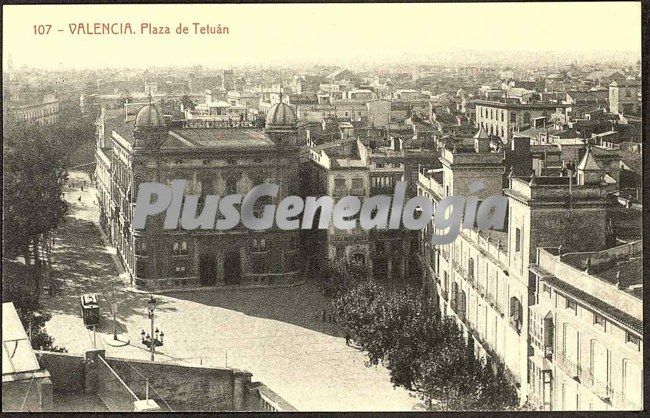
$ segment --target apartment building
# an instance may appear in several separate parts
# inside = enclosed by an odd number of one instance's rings
[[[535,292],[529,308],[531,353],[529,360],[530,403],[545,410],[641,410],[643,403],[643,294],[642,240],[637,240],[602,251],[590,252],[565,252],[561,247],[537,248],[536,263],[531,265],[531,279],[535,281]]]
[[[326,143],[309,149],[308,161],[304,164],[301,177],[304,194],[310,196],[331,196],[335,202],[346,196],[356,196],[362,199],[369,196],[370,186],[368,155],[367,148],[357,139],[352,138]],[[338,230],[330,221],[326,232],[315,230],[306,237],[305,241],[309,243],[312,265],[320,265],[322,260],[340,258],[359,263],[365,264],[372,268],[368,232],[364,230],[357,224],[356,228],[349,230]]]
[[[442,169],[420,170],[417,194],[431,198],[435,206],[446,196],[477,196],[480,201],[492,195],[505,195],[508,199],[508,215],[503,230],[464,229],[451,244],[431,246],[431,233],[442,234],[432,223],[421,232],[419,253],[427,291],[435,294],[442,313],[456,318],[470,345],[478,356],[494,366],[502,368],[517,387],[522,400],[526,399],[528,392],[529,321],[527,308],[532,302],[533,294],[529,272],[529,263],[534,263],[540,246],[561,245],[568,251],[590,251],[603,249],[606,243],[607,195],[600,183],[601,173],[592,171],[591,165],[578,164],[576,177],[537,177],[531,174],[532,166],[515,164],[510,175],[504,178],[504,153],[491,152],[485,143],[487,139],[477,136],[472,147],[469,140],[441,149]],[[483,181],[483,189],[477,193],[470,193],[470,184],[476,181]]]
[[[563,104],[537,103],[530,103],[524,104],[513,102],[504,102],[492,100],[477,100],[473,102],[476,106],[476,112],[475,127],[484,129],[490,135],[497,136],[503,140],[508,141],[517,133],[535,126],[534,121],[541,118],[546,121],[551,120],[551,115],[559,111],[563,113],[567,105]]]

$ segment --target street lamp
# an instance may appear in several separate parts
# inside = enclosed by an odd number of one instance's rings
[[[32,339],[32,327],[34,322],[38,323],[38,321],[42,316],[38,311],[34,311],[29,321],[29,330],[28,328],[29,334],[29,338],[30,344],[33,344]]]
[[[147,303],[148,307],[149,317],[151,321],[151,334],[146,333],[143,329],[141,333],[142,340],[142,344],[146,346],[150,349],[151,355],[151,360],[154,361],[155,351],[155,347],[163,345],[164,333],[156,328],[154,326],[154,313],[157,302],[151,295]]]

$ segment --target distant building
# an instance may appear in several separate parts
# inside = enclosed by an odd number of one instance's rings
[[[229,91],[234,90],[234,71],[232,70],[223,70],[222,73],[221,88],[225,91]]]
[[[248,98],[234,97],[229,92],[229,102],[213,99],[211,91],[207,90],[205,94],[205,102],[195,105],[194,109],[185,109],[184,115],[187,122],[193,126],[200,126],[209,127],[215,124],[219,125],[223,122],[228,122],[252,126],[253,114],[249,110],[248,104],[257,102],[254,98]]]
[[[609,100],[609,93],[605,90],[599,90],[579,91],[571,90],[566,92],[566,97],[563,103],[569,106],[566,109],[566,113],[573,118],[583,118],[586,113],[596,110],[608,108]]]
[[[553,104],[539,103],[531,104],[511,103],[496,101],[476,100],[474,102],[476,106],[476,117],[475,128],[482,128],[490,135],[497,136],[506,141],[510,140],[517,132],[533,127],[533,119],[540,117],[544,117],[548,121],[551,115],[559,110],[563,111],[566,105],[560,104]]]
[[[634,80],[620,80],[618,81],[613,81],[609,86],[609,102],[610,112],[618,114],[625,114],[640,115],[641,103],[639,94],[641,86],[641,82]]]
[[[384,128],[388,126],[390,122],[391,118],[391,108],[392,106],[390,100],[380,99],[375,100],[371,100],[366,103],[368,116],[367,116],[369,127],[380,128]]]
[[[47,94],[40,103],[25,103],[7,102],[3,108],[3,112],[6,118],[10,121],[23,124],[45,126],[54,124],[59,121],[60,104],[58,99],[53,94]]]

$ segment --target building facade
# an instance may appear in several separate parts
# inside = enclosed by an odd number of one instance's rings
[[[478,100],[474,102],[476,106],[476,112],[475,127],[484,129],[490,135],[497,136],[503,140],[508,141],[514,137],[517,132],[527,129],[533,126],[533,120],[537,118],[545,118],[546,121],[550,120],[550,116],[557,111],[563,112],[566,105],[560,104],[523,104],[484,100]]]
[[[618,114],[625,114],[640,115],[641,111],[641,100],[639,94],[641,85],[639,81],[631,80],[622,80],[618,81],[613,81],[609,86],[609,100],[610,112]]]
[[[441,149],[442,169],[421,170],[418,183],[418,194],[432,199],[435,207],[446,196],[477,196],[480,201],[492,195],[505,195],[508,200],[508,213],[503,230],[462,229],[457,239],[446,245],[431,246],[431,234],[443,232],[431,224],[421,232],[419,253],[423,272],[425,290],[436,295],[437,303],[443,314],[456,318],[468,341],[477,355],[496,367],[501,367],[518,390],[523,402],[529,395],[529,317],[528,306],[534,304],[534,283],[529,272],[529,265],[536,262],[537,248],[542,246],[559,245],[569,251],[591,251],[604,249],[608,243],[607,221],[608,200],[605,189],[601,184],[602,173],[590,171],[590,167],[578,166],[577,175],[560,177],[536,177],[530,174],[532,167],[528,169],[517,168],[512,175],[504,177],[503,154],[488,151],[489,147],[480,144],[484,139],[477,136],[474,147],[456,145],[455,149]],[[477,193],[470,193],[469,185],[477,180],[483,182],[483,189]]]
[[[298,253],[298,231],[284,231],[275,227],[260,232],[245,228],[240,224],[229,230],[206,230],[162,229],[164,214],[150,218],[145,229],[137,230],[132,227],[133,210],[139,185],[144,182],[170,183],[177,178],[187,180],[186,195],[199,195],[197,205],[201,211],[207,195],[247,194],[257,184],[274,183],[280,188],[275,204],[285,196],[298,194],[298,157],[296,144],[297,121],[292,108],[279,102],[270,109],[265,130],[227,126],[196,128],[167,124],[158,108],[153,105],[144,106],[135,118],[98,136],[96,180],[100,210],[100,223],[109,239],[116,247],[126,270],[137,287],[151,289],[168,287],[205,286],[229,284],[290,282],[298,279],[300,268]],[[216,219],[223,217],[217,212]]]
[[[590,252],[564,252],[562,248],[538,248],[536,260],[530,269],[535,291],[529,307],[531,354],[529,358],[529,399],[533,405],[546,410],[641,410],[643,403],[643,362],[642,241],[638,240],[602,251]]]
[[[59,121],[60,103],[53,95],[46,95],[41,103],[37,103],[14,105],[9,102],[3,112],[5,116],[17,123],[42,126],[53,125]]]

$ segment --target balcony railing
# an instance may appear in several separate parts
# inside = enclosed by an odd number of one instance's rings
[[[481,283],[477,282],[476,284],[476,288],[479,293],[481,296],[485,296],[486,294],[486,290],[484,286]]]
[[[632,410],[641,409],[641,406],[628,399],[620,393],[614,391],[612,387],[608,384],[595,378],[592,371],[588,369],[584,369],[579,365],[568,359],[561,353],[555,353],[555,364],[562,370],[584,386],[588,388],[602,400],[610,404],[613,408],[618,409]]]
[[[544,349],[544,357],[549,360],[552,361],[553,359],[553,355],[554,351],[552,346],[545,346]]]

